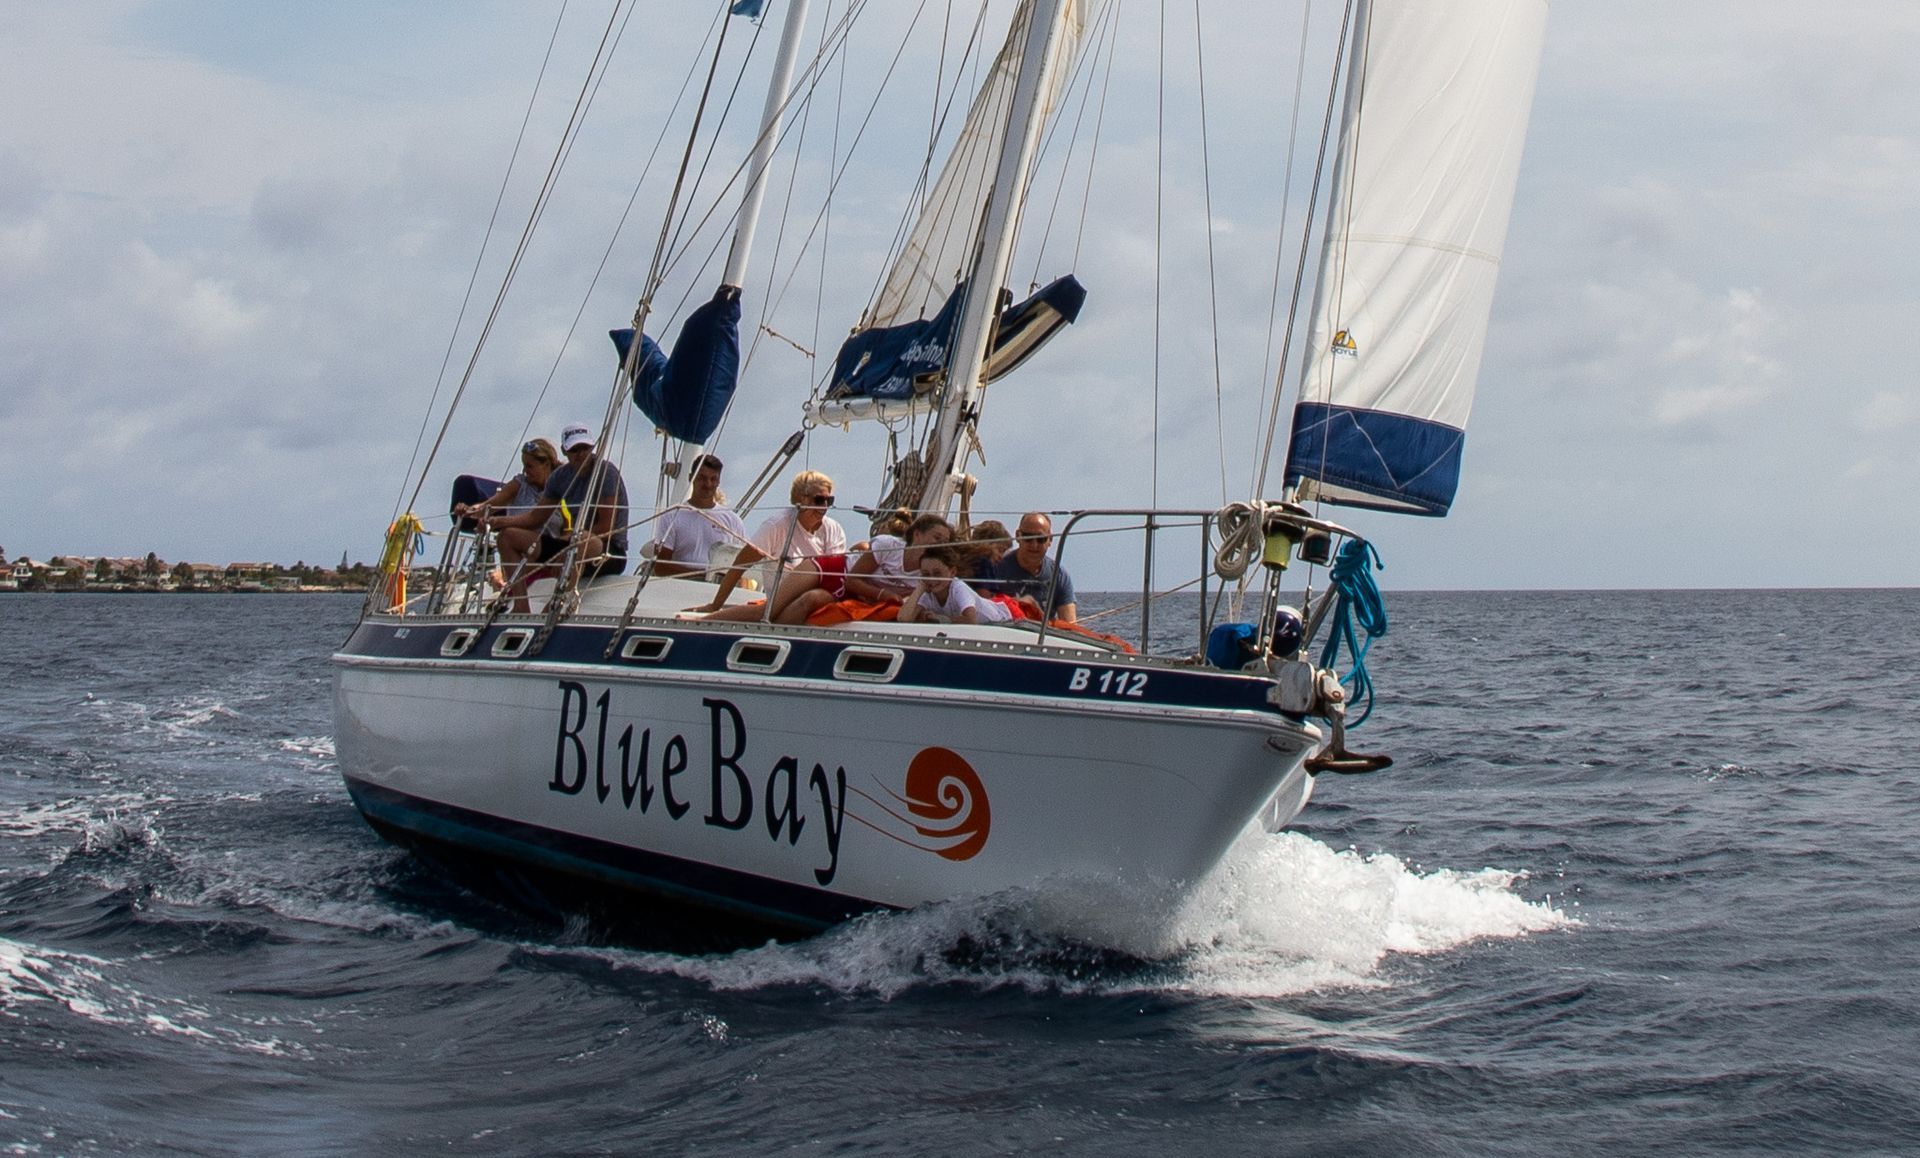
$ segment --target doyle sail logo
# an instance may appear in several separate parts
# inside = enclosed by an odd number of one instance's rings
[[[953,861],[967,861],[980,853],[989,839],[991,828],[991,806],[980,776],[963,757],[950,749],[935,746],[922,749],[909,762],[901,794],[882,787],[893,803],[857,791],[895,823],[867,825],[893,840]],[[911,832],[890,831],[898,825]]]
[[[1342,329],[1335,334],[1331,343],[1331,355],[1338,357],[1357,357],[1357,346],[1348,330]]]

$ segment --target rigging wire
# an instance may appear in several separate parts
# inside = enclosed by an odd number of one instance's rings
[[[566,332],[562,339],[529,414],[528,427],[550,389],[567,350],[610,260],[634,207],[665,141],[674,117],[678,112],[698,71],[699,61],[704,54],[698,54],[692,61],[630,194]],[[718,21],[727,18],[724,9],[709,27],[701,43],[703,48],[712,38],[718,27]]]
[[[1273,345],[1278,313],[1278,303],[1285,250],[1287,245],[1288,224],[1298,143],[1299,116],[1303,102],[1308,37],[1312,15],[1313,0],[1303,0],[1301,30],[1295,70],[1295,85],[1291,105],[1281,200],[1281,214],[1275,242],[1274,266],[1260,380],[1264,390],[1281,391],[1285,372],[1284,356],[1278,373],[1273,369]],[[1249,492],[1254,499],[1260,496],[1258,487]],[[1309,243],[1304,235],[1300,241],[1303,248]],[[1256,443],[1260,435],[1256,426]],[[1268,453],[1272,450],[1269,438]]]
[[[399,516],[407,479],[411,477],[428,429],[465,316],[509,186],[560,30],[563,24],[569,0],[562,0],[536,79],[488,220],[482,243],[467,284],[428,403],[423,413],[420,428],[398,491],[390,522]]]
[[[1158,75],[1157,84],[1155,219],[1155,262],[1153,328],[1151,506],[1158,507],[1160,382],[1162,333],[1162,304],[1164,195],[1166,20],[1166,6],[1163,0],[1159,10],[1157,45]]]
[[[1342,206],[1330,206],[1328,229],[1333,229],[1332,213],[1342,211],[1345,215],[1341,229],[1335,236],[1340,237],[1343,248],[1333,264],[1339,271],[1333,288],[1328,297],[1330,318],[1336,322],[1344,316],[1343,306],[1346,274],[1348,267],[1346,245],[1351,241],[1354,199],[1350,192]],[[1356,29],[1358,76],[1348,76],[1348,88],[1359,86],[1354,108],[1364,108],[1368,70],[1365,65],[1370,43],[1370,16]],[[1360,117],[1356,116],[1351,124],[1352,134],[1350,163],[1356,164],[1360,154],[1363,128]],[[1320,445],[1319,477],[1324,477],[1326,458],[1330,449],[1330,438],[1321,438]],[[1336,367],[1329,363],[1324,376],[1327,399],[1331,400]],[[1301,389],[1303,399],[1309,384],[1302,378]]]
[[[702,187],[714,156],[718,149],[722,132],[728,123],[732,109],[739,94],[747,71],[765,28],[764,21],[752,24],[754,31],[715,123],[714,130],[691,187],[696,190]],[[686,227],[686,218],[682,217],[670,249],[679,248],[681,236]],[[726,187],[730,190],[732,183],[731,179]],[[735,179],[740,175],[736,169]]]
[[[1198,97],[1200,115],[1203,191],[1205,213],[1210,321],[1216,414],[1216,431],[1222,503],[1227,501],[1226,453],[1224,439],[1224,410],[1220,353],[1219,319],[1214,240],[1214,225],[1211,195],[1211,177],[1202,27],[1199,0],[1195,0],[1195,41]]]
[[[1313,219],[1326,166],[1325,159],[1334,121],[1340,84],[1340,70],[1336,67],[1330,83],[1318,152],[1308,199],[1307,217],[1304,223],[1289,312],[1282,342],[1278,374],[1284,377],[1299,312],[1301,291],[1305,275]],[[1264,446],[1257,458],[1258,471],[1252,493],[1258,495],[1264,492],[1273,446],[1279,423],[1279,409],[1284,393],[1276,385],[1267,422]],[[1346,0],[1335,60],[1344,57],[1354,13],[1354,0]]]
[[[1119,36],[1119,13],[1124,0],[1113,0],[1112,33],[1107,46],[1107,57],[1101,85],[1101,97],[1098,108],[1085,185],[1083,189],[1080,216],[1076,233],[1071,268],[1078,268],[1093,181],[1097,166],[1098,155],[1110,89],[1112,68]]]
[[[616,0],[588,71],[562,134],[561,141],[551,162],[486,320],[433,445],[421,470],[412,495],[405,505],[409,508],[417,504],[433,462],[444,442],[454,414],[472,379],[481,353],[502,309],[506,295],[549,199],[558,174],[583,117],[593,88],[596,69],[603,71],[610,40],[624,0]]]
[[[938,149],[939,139],[951,117],[962,89],[961,75],[971,61],[977,67],[985,55],[982,51],[987,7],[982,3],[949,86],[945,88],[946,100],[928,139],[919,174],[903,208],[884,261],[878,265],[867,304],[862,315],[863,324],[873,315],[895,264],[904,256],[907,245],[919,220],[937,214],[936,206],[923,198],[931,194],[935,183],[932,166]],[[932,247],[937,251],[945,248],[944,241],[952,236],[956,227],[969,230],[977,227],[977,221],[956,219],[958,215],[950,215],[946,220],[945,238]],[[936,275],[923,292],[919,306],[922,316],[931,304],[930,293],[939,283]],[[985,144],[977,138],[968,142],[967,159]],[[946,168],[958,164],[964,154],[950,151],[946,161]],[[954,190],[953,195],[964,196],[965,190]],[[944,87],[948,82],[942,77],[938,83]],[[943,31],[943,56],[946,38]]]
[[[1084,74],[1077,70],[1070,87],[1078,84],[1082,74],[1089,77],[1087,84],[1079,89],[1080,100],[1068,139],[1068,152],[1063,162],[1035,258],[1029,289],[1039,286],[1041,270],[1081,132],[1085,112],[1094,88],[1090,76],[1095,62],[1106,48],[1113,25],[1117,22],[1118,0],[1102,8],[1092,51],[1082,54],[1075,68],[1085,70]],[[1040,152],[1043,158],[1064,120],[1056,117],[1050,126],[1046,142]],[[1105,92],[1103,87],[1100,108],[1104,112]],[[1083,199],[1081,209],[1083,226],[1086,204]],[[1092,147],[1097,150],[1098,136],[1096,132]],[[1091,160],[1089,166],[1089,181],[1091,177]]]

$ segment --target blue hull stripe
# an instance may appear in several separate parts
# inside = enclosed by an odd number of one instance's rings
[[[834,677],[835,662],[846,648],[895,647],[904,654],[900,670],[885,686],[929,689],[959,695],[971,692],[1020,695],[1048,699],[1070,708],[1100,697],[1087,693],[1088,681],[1082,676],[1080,693],[1072,690],[1076,669],[1093,670],[1092,686],[1099,687],[1099,672],[1108,669],[1148,672],[1138,697],[1105,698],[1125,705],[1251,711],[1279,719],[1285,718],[1266,698],[1273,682],[1263,676],[1207,668],[1177,669],[1132,667],[1128,658],[1097,653],[1071,659],[917,646],[909,640],[876,644],[871,638],[840,640],[746,629],[729,631],[661,629],[652,625],[627,629],[627,633],[674,640],[665,658],[657,661],[604,658],[612,627],[577,624],[560,625],[538,655],[508,659],[491,659],[491,647],[503,630],[526,627],[524,621],[494,625],[458,660],[443,660],[439,650],[458,623],[372,620],[361,623],[339,653],[341,658],[369,657],[477,665],[498,664],[588,664],[641,677],[653,673],[725,675],[733,679],[762,677],[729,671],[726,661],[733,643],[743,635],[790,640],[790,655],[773,677],[782,680],[814,680],[846,690],[880,688]]]
[[[348,776],[344,779],[355,803],[367,820],[469,853],[487,854],[639,892],[725,912],[756,922],[814,933],[863,913],[892,906],[511,820],[413,796]]]
[[[1391,412],[1304,402],[1295,405],[1285,480],[1288,486],[1305,477],[1357,493],[1336,499],[1347,505],[1439,516],[1446,515],[1458,488],[1465,431],[1451,426]]]

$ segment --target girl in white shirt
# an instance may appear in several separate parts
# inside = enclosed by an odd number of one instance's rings
[[[955,577],[958,560],[958,553],[949,544],[927,547],[921,555],[917,586],[903,604],[898,616],[898,622],[909,623],[924,619],[940,622],[975,624],[1010,621],[1012,612],[999,602],[981,597],[963,581]]]

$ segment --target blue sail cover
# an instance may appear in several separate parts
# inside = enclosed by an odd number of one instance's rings
[[[966,286],[957,286],[933,317],[893,326],[868,328],[851,336],[838,353],[828,398],[869,397],[881,400],[904,400],[915,396],[914,381],[937,374],[945,368]],[[1075,321],[1086,299],[1086,288],[1070,274],[1048,284],[1023,301],[1002,310],[982,374],[983,381],[995,381],[1023,363],[1059,329]]]
[[[1343,505],[1433,516],[1446,515],[1459,485],[1465,431],[1438,422],[1362,407],[1303,402],[1296,405],[1287,458],[1289,483],[1308,477],[1332,488]]]
[[[946,365],[965,288],[964,283],[953,290],[934,316],[892,326],[863,329],[850,337],[837,353],[828,398],[857,396],[886,400],[905,400],[915,395],[914,380],[940,373]]]
[[[738,287],[722,286],[713,299],[694,310],[685,321],[669,358],[653,340],[643,335],[633,383],[633,402],[655,425],[675,439],[702,445],[719,426],[738,383],[740,356],[738,329],[741,312]],[[635,330],[628,328],[609,331],[624,367],[633,341]]]

